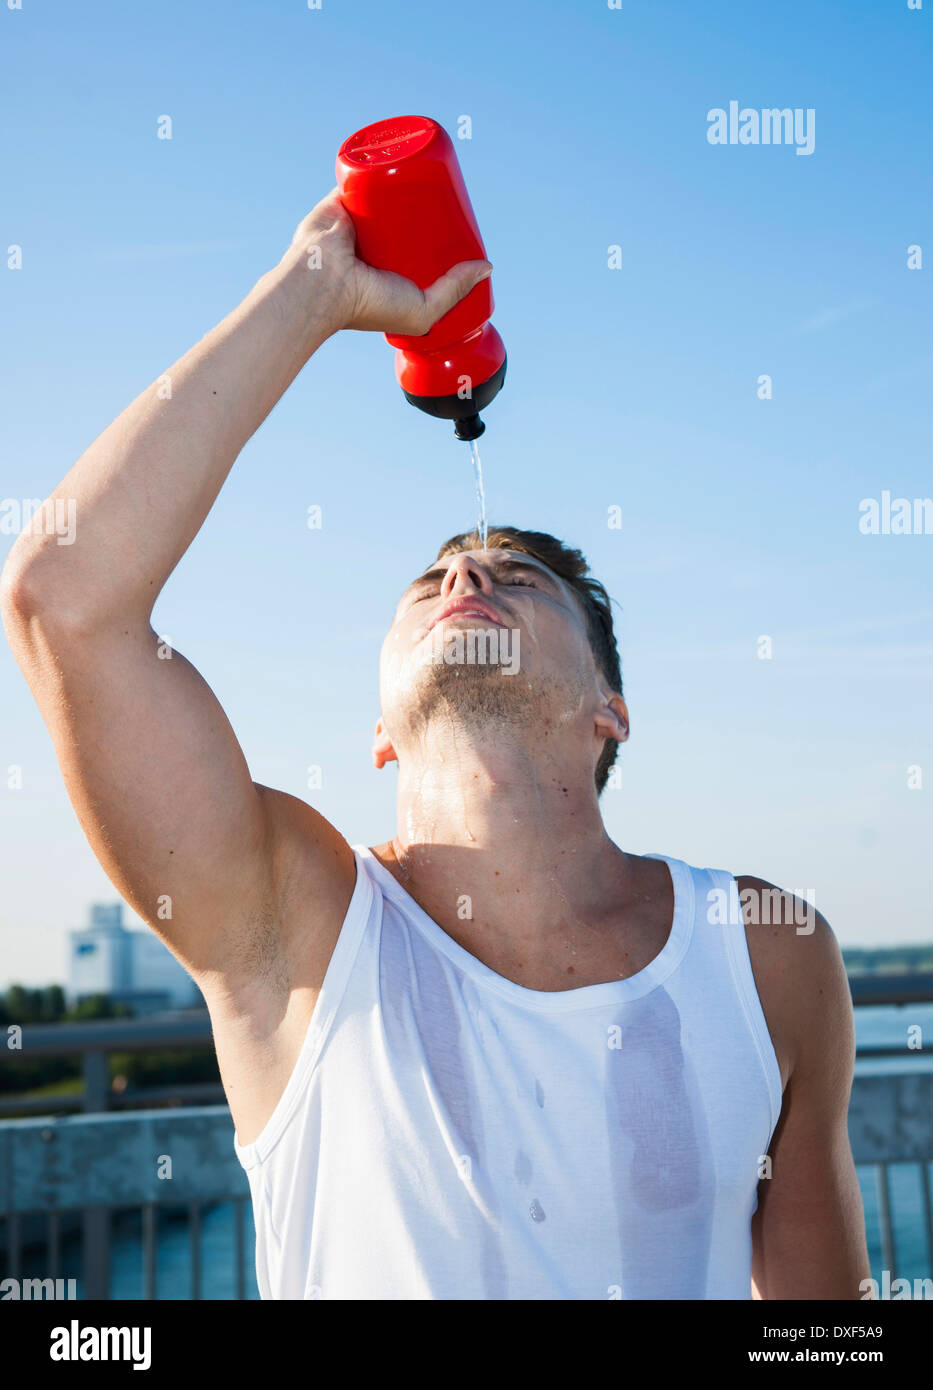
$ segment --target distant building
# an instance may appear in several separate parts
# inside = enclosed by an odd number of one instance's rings
[[[65,992],[69,1007],[90,995],[103,994],[115,1001],[127,1002],[136,1012],[154,1012],[203,1004],[202,996],[189,975],[157,937],[148,931],[128,930],[123,924],[123,903],[92,904],[88,927],[70,931],[68,981]]]

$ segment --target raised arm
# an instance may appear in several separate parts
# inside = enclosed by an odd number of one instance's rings
[[[280,263],[260,278],[241,304],[126,408],[83,454],[50,498],[75,502],[76,540],[64,547],[38,523],[16,541],[2,573],[2,614],[10,643],[48,726],[72,802],[95,854],[116,887],[180,958],[206,992],[275,969],[286,920],[282,902],[300,859],[303,893],[314,918],[300,929],[341,918],[353,883],[353,855],[339,834],[304,803],[255,785],[234,735],[212,691],[184,657],[161,646],[149,622],[153,605],[166,580],[197,533],[239,452],[316,349],[341,327],[422,333],[470,290],[488,262],[463,262],[424,292],[401,277],[367,267],[355,258],[353,227],[334,190],[302,221]]]

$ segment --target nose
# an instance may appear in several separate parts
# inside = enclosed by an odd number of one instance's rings
[[[478,592],[491,596],[493,588],[492,579],[485,567],[474,555],[464,552],[453,557],[450,563],[441,586],[441,597],[447,599]]]

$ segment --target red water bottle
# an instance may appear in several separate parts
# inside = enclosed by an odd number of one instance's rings
[[[345,140],[338,151],[336,170],[340,197],[355,226],[358,257],[369,265],[398,273],[425,289],[458,262],[487,257],[451,139],[437,121],[417,116],[405,116],[368,125]],[[489,277],[478,284],[423,336],[386,334],[386,341],[396,348],[396,376],[408,401],[432,416],[455,421],[455,435],[462,440],[476,439],[485,428],[478,412],[489,404],[504,384],[507,357],[502,339],[489,321],[494,307]]]

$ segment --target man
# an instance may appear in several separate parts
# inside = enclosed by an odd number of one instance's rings
[[[256,784],[214,694],[181,655],[161,661],[149,616],[160,589],[199,529],[240,450],[314,351],[341,328],[422,334],[489,272],[488,262],[461,263],[426,291],[355,259],[353,229],[334,191],[303,220],[282,260],[209,335],[148,389],[94,441],[52,496],[77,501],[77,543],[60,548],[38,527],[18,540],[4,569],[3,612],[8,637],[49,727],[72,802],[95,853],[117,889],[190,971],[209,1006],[219,1063],[254,1201],[260,1292],[275,1298],[749,1298],[802,1298],[854,1298],[869,1270],[846,1118],[854,1046],[851,1007],[839,950],[826,921],[759,880],[623,852],[605,835],[597,800],[628,724],[608,601],[579,554],[546,535],[506,528],[488,538],[455,537],[403,595],[383,649],[375,763],[399,762],[397,835],[379,848],[355,847],[305,802]]]

